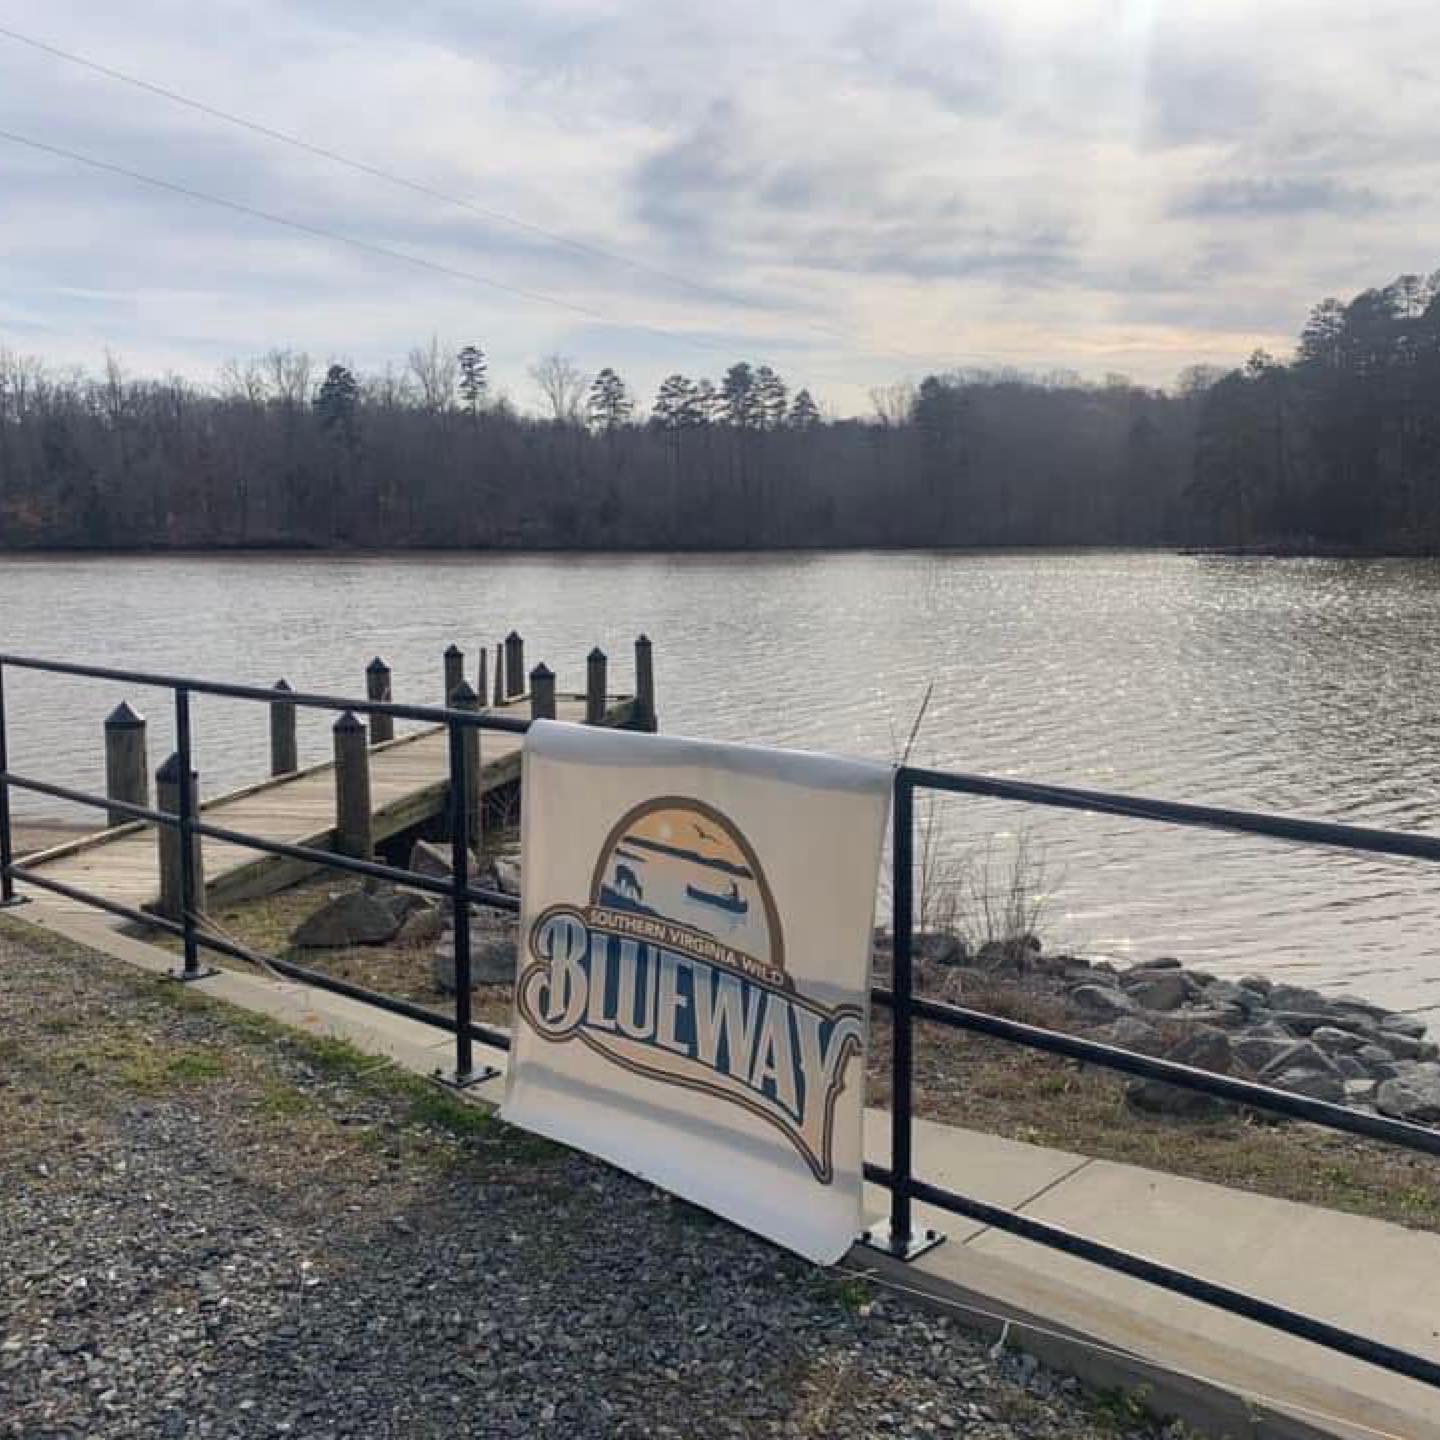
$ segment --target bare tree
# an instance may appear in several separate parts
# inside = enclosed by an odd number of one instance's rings
[[[869,392],[872,405],[880,423],[888,428],[897,428],[904,425],[910,419],[916,397],[915,386],[907,380],[884,386],[874,387]]]
[[[579,423],[590,377],[580,370],[569,357],[551,352],[528,369],[530,377],[540,393],[552,419],[561,423]]]
[[[286,408],[297,409],[307,406],[310,398],[312,363],[307,353],[272,348],[265,356],[262,363],[270,386],[272,397]]]
[[[264,406],[266,384],[260,363],[253,359],[242,362],[233,358],[222,364],[219,387],[222,398],[243,402],[257,409]]]
[[[407,359],[408,369],[416,384],[422,408],[438,414],[449,410],[453,406],[456,376],[453,347],[433,334],[426,346],[412,348]]]

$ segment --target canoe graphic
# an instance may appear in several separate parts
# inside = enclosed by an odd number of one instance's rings
[[[750,902],[739,895],[738,886],[732,882],[728,893],[715,893],[690,884],[686,884],[686,894],[693,900],[738,915],[747,914]]]

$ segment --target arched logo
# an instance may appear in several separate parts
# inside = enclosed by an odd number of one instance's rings
[[[834,1105],[853,1057],[860,1053],[864,1018],[856,1006],[828,1008],[802,995],[788,973],[782,921],[759,858],[743,833],[721,811],[694,798],[667,796],[633,807],[613,826],[596,859],[585,902],[552,906],[534,920],[525,938],[526,958],[517,981],[517,1006],[539,1037],[560,1044],[578,1039],[612,1062],[659,1082],[704,1091],[748,1110],[783,1132],[822,1184],[833,1180],[831,1144]]]

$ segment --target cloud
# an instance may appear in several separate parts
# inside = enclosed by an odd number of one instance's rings
[[[717,374],[733,356],[773,357],[840,411],[865,408],[868,388],[948,362],[1116,368],[1159,382],[1187,359],[1232,363],[1297,331],[1311,303],[1438,263],[1417,241],[1440,225],[1433,136],[1440,127],[1440,12],[1384,0],[1363,15],[1341,0],[1188,0],[1163,7],[1098,0],[971,0],[944,7],[896,7],[877,0],[670,0],[490,0],[481,11],[446,0],[415,0],[402,12],[373,0],[294,7],[264,0],[214,11],[156,0],[137,18],[90,0],[25,21],[53,42],[526,223],[516,225],[367,177],[0,39],[0,127],[513,288],[552,295],[587,314],[431,272],[0,142],[0,341],[68,362],[93,361],[107,345],[132,361],[207,376],[221,358],[288,344],[378,368],[433,332],[486,345],[496,383],[520,395],[533,357],[560,349],[590,371],[617,362],[642,394],[672,370]]]
[[[1279,217],[1318,213],[1343,216],[1378,210],[1387,203],[1372,188],[1347,185],[1322,177],[1311,179],[1235,179],[1210,181],[1193,188],[1174,205],[1172,213],[1183,217],[1212,218]]]

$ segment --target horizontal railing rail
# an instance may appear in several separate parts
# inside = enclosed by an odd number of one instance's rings
[[[469,906],[474,905],[515,913],[519,897],[470,882],[468,843],[473,822],[469,747],[461,738],[468,732],[526,733],[530,719],[441,706],[417,705],[239,684],[172,674],[51,660],[5,652],[0,653],[0,904],[16,904],[16,881],[180,939],[184,958],[176,979],[195,980],[210,974],[198,962],[202,951],[237,959],[451,1033],[456,1038],[455,1084],[471,1084],[494,1072],[474,1066],[474,1042],[508,1050],[509,1032],[473,1021]],[[386,716],[444,728],[449,734],[449,819],[451,835],[451,877],[445,878],[331,850],[262,837],[209,821],[192,785],[190,698],[196,693],[262,704]],[[380,880],[450,900],[454,935],[455,1007],[453,1015],[347,981],[281,957],[261,955],[215,929],[204,917],[193,848],[199,839],[211,839],[312,866]],[[20,774],[9,765],[4,683],[7,668],[170,690],[175,704],[178,805],[172,812]],[[9,795],[12,788],[106,811],[111,821],[138,821],[179,834],[180,915],[176,918],[140,909],[71,884],[14,859]]]
[[[918,1201],[1151,1284],[1421,1382],[1440,1388],[1440,1362],[1180,1269],[935,1184],[913,1173],[914,1026],[923,1022],[980,1035],[1114,1071],[1191,1090],[1224,1101],[1440,1157],[1440,1131],[1124,1049],[1076,1035],[1027,1024],[914,994],[914,796],[923,789],[1271,838],[1275,840],[1432,861],[1440,860],[1440,839],[1246,811],[902,766],[895,775],[892,862],[892,985],[872,987],[871,1000],[892,1013],[890,1165],[865,1165],[866,1179],[891,1191],[890,1217],[866,1236],[869,1244],[897,1258],[910,1260],[943,1238],[914,1224],[913,1203]]]

